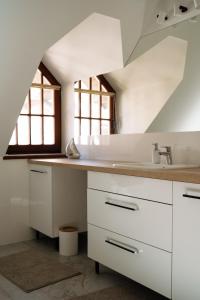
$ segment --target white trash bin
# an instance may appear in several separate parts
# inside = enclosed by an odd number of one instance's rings
[[[77,228],[68,226],[64,226],[59,229],[59,254],[64,256],[68,256],[77,255],[78,251],[78,232]]]

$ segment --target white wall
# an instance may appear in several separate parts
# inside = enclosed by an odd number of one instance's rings
[[[62,152],[64,152],[66,146],[69,141],[74,135],[74,103],[75,105],[74,96],[74,87],[73,83],[68,83],[67,85],[63,86],[62,87]]]

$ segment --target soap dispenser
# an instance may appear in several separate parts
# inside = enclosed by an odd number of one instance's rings
[[[159,152],[158,143],[153,143],[152,146],[153,146],[152,149],[152,163],[155,164],[159,164],[160,162],[160,156]]]

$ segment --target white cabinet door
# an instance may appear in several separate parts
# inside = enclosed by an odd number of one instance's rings
[[[52,237],[53,222],[52,217],[52,168],[47,166],[31,165],[29,169],[30,175],[30,226],[36,230],[40,231],[48,236]]]
[[[173,279],[173,300],[200,300],[200,185],[176,182],[174,184],[174,211],[173,215],[174,219],[173,224],[174,228],[173,239],[173,273],[172,271]]]

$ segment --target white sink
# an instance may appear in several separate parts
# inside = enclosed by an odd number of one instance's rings
[[[188,168],[199,167],[199,165],[189,164],[174,164],[170,165],[164,164],[154,164],[150,162],[115,162],[117,163],[113,163],[112,166],[117,168],[122,167],[120,168],[137,169],[173,169],[177,169]]]

